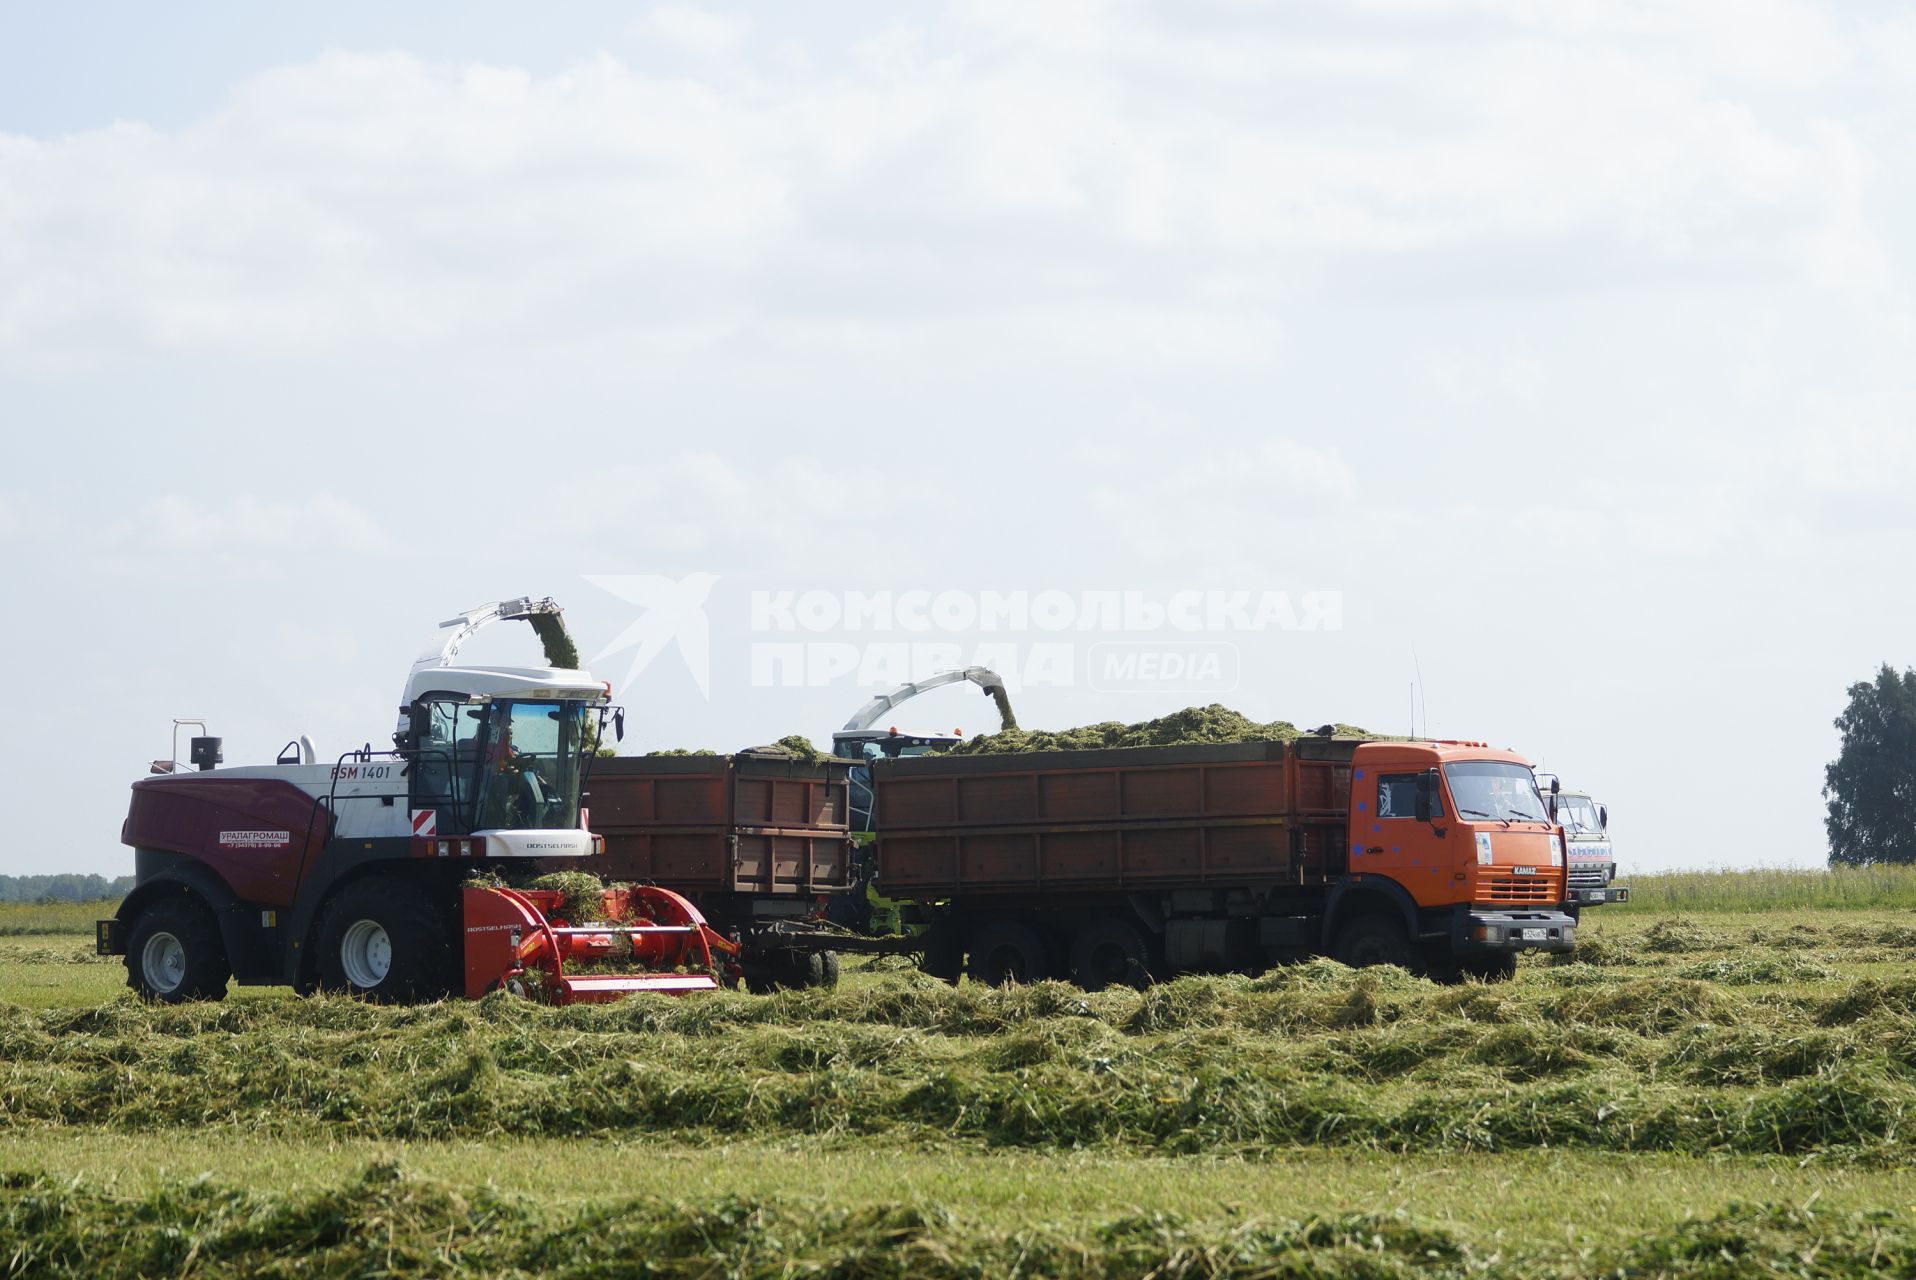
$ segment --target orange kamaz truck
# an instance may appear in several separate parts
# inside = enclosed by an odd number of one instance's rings
[[[1189,972],[1255,971],[1284,960],[1324,953],[1352,965],[1391,963],[1442,978],[1507,976],[1524,951],[1559,952],[1574,948],[1577,920],[1568,906],[1563,830],[1551,820],[1528,761],[1513,752],[1464,741],[1381,741],[1313,735],[1296,741],[882,760],[874,763],[878,891],[908,905],[923,929],[923,967],[937,976],[995,983],[1067,977],[1090,989]]]

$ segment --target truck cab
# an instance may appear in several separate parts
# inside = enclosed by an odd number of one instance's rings
[[[1475,742],[1365,742],[1352,753],[1348,871],[1353,889],[1374,878],[1399,886],[1411,898],[1421,937],[1447,932],[1453,956],[1509,955],[1518,950],[1567,950],[1574,944],[1574,920],[1559,910],[1567,901],[1565,834],[1553,819],[1527,759]]]
[[[1629,900],[1630,888],[1614,884],[1617,868],[1612,842],[1607,830],[1607,807],[1595,801],[1588,792],[1564,789],[1552,778],[1553,790],[1547,793],[1555,820],[1565,831],[1571,901],[1586,906]]]

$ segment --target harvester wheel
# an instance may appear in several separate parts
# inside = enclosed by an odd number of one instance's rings
[[[841,968],[839,952],[828,951],[821,954],[821,978],[820,985],[829,988],[836,987],[839,983]]]
[[[146,1000],[169,1003],[203,999],[216,1000],[225,997],[231,970],[216,923],[209,912],[197,901],[183,896],[163,898],[140,912],[128,936],[125,960],[128,986]]]
[[[1046,950],[1042,939],[1032,928],[1016,920],[1003,919],[987,922],[972,935],[968,943],[968,973],[972,980],[996,987],[1017,983],[1030,983],[1044,980],[1049,974]]]
[[[1364,914],[1352,920],[1340,929],[1331,952],[1333,958],[1352,967],[1391,964],[1408,970],[1413,968],[1414,958],[1411,943],[1401,922],[1381,914]]]
[[[1092,921],[1073,935],[1071,945],[1070,966],[1073,979],[1086,991],[1099,991],[1113,985],[1125,985],[1140,989],[1149,984],[1151,963],[1148,944],[1137,928],[1124,920],[1107,918]]]
[[[384,1003],[434,999],[447,993],[450,964],[445,922],[417,887],[383,875],[348,885],[323,911],[318,931],[318,966],[323,987],[362,995]]]

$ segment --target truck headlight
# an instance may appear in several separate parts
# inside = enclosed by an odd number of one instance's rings
[[[1497,944],[1503,942],[1503,930],[1501,926],[1484,924],[1476,926],[1473,931],[1473,936],[1476,941]]]

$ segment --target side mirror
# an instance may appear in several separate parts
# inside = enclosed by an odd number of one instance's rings
[[[1559,794],[1560,790],[1560,779],[1556,776],[1552,774],[1550,782],[1550,794],[1553,798]]]
[[[625,731],[625,715],[623,707],[614,709],[613,722],[615,741],[622,742]]]
[[[1599,828],[1607,832],[1607,807],[1600,804],[1597,810],[1597,814],[1599,821]]]
[[[1437,773],[1435,769],[1430,769],[1419,775],[1415,788],[1414,813],[1416,820],[1423,822],[1430,822],[1435,808],[1434,798],[1438,793]]]

